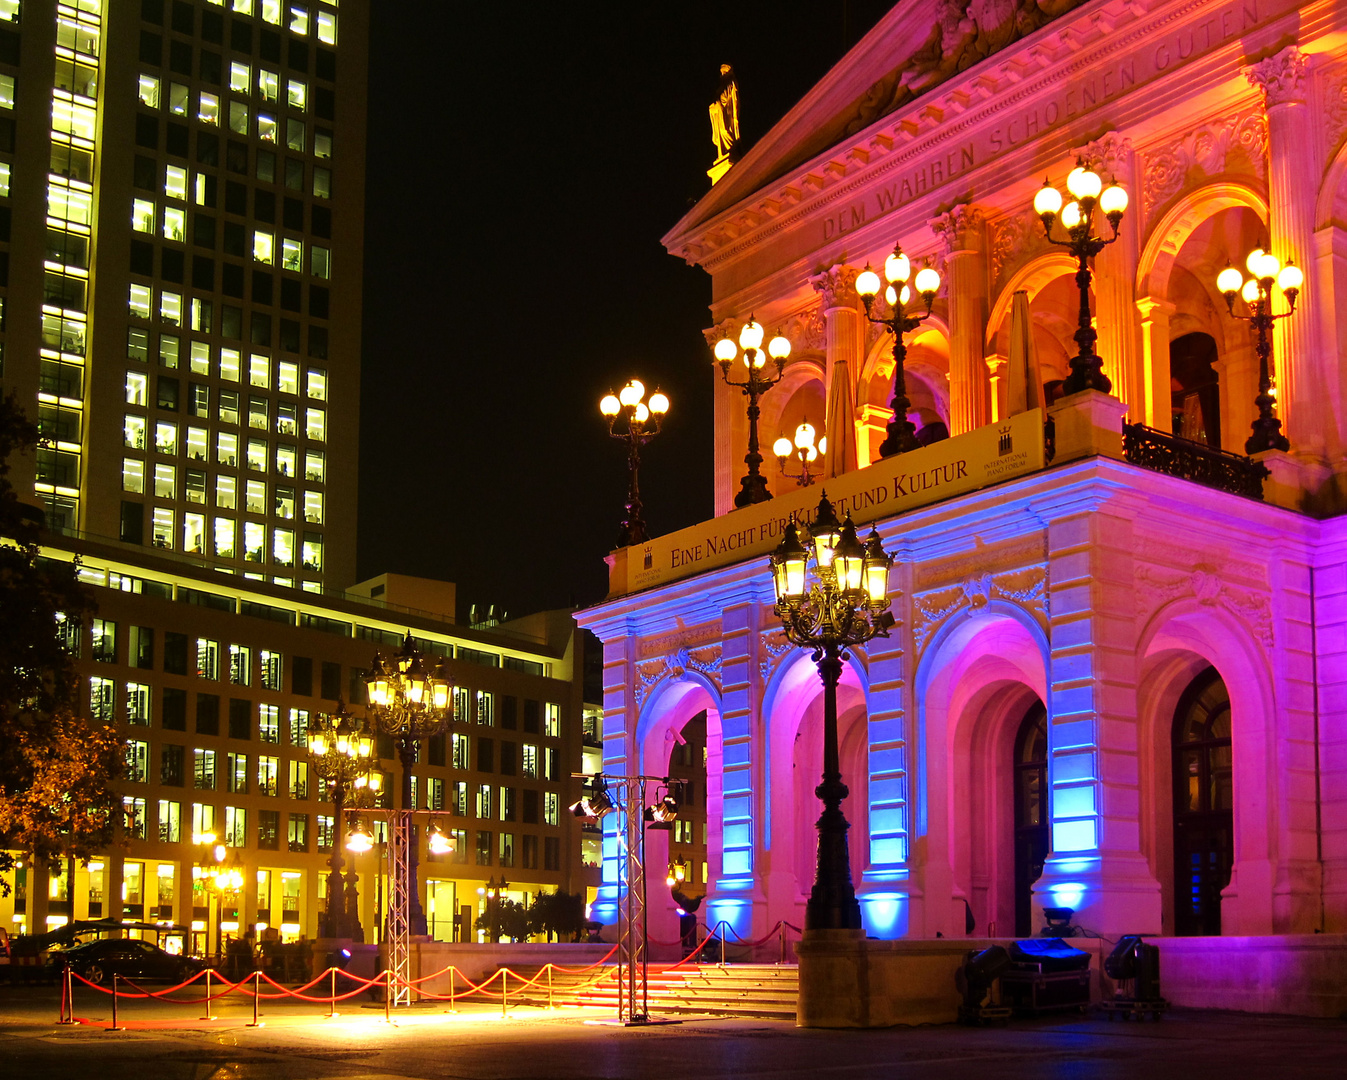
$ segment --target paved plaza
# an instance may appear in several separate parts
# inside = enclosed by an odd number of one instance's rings
[[[131,1003],[118,1011],[127,1031],[110,1032],[107,999],[90,991],[76,996],[76,1025],[58,1027],[56,990],[0,989],[0,1076],[63,1080],[95,1076],[100,1080],[381,1080],[387,1078],[502,1080],[643,1080],[647,1078],[893,1077],[969,1078],[1121,1078],[1149,1080],[1295,1076],[1304,1080],[1347,1076],[1347,1022],[1217,1013],[1177,1012],[1154,1024],[1072,1016],[1018,1022],[1003,1028],[968,1030],[953,1025],[857,1032],[802,1030],[778,1021],[684,1018],[682,1023],[634,1029],[603,1023],[612,1015],[595,1010],[517,1009],[503,1020],[498,1007],[471,1005],[452,1015],[438,1006],[404,1010],[393,1027],[384,1023],[382,1008],[348,1002],[333,1020],[322,1006],[268,1006],[260,1028],[250,1028],[251,1006],[227,1005],[216,1021],[199,1021],[200,1006]]]

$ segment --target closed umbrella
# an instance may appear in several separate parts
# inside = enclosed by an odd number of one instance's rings
[[[1042,382],[1034,343],[1028,293],[1022,290],[1015,292],[1012,301],[1009,334],[1007,399],[1007,415],[1013,415],[1043,406]]]
[[[827,411],[826,426],[825,476],[830,478],[843,475],[857,468],[857,447],[854,422],[855,400],[849,365],[845,359],[839,357],[834,364]]]

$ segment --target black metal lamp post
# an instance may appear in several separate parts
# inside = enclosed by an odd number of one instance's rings
[[[401,809],[414,811],[411,792],[411,770],[416,760],[418,743],[444,731],[453,713],[452,684],[442,660],[431,672],[408,632],[400,652],[386,660],[376,653],[371,672],[365,677],[371,718],[377,731],[397,738],[401,772]],[[417,845],[410,842],[406,857],[410,869],[409,932],[413,935],[425,935],[427,923],[419,891]]]
[[[488,943],[495,943],[503,931],[501,924],[501,902],[504,892],[509,887],[503,872],[498,882],[494,876],[488,878],[485,886],[478,889],[479,895],[484,896],[486,909],[484,913]]]
[[[359,938],[359,922],[348,909],[342,874],[343,858],[341,853],[345,830],[344,810],[357,793],[377,792],[381,785],[380,774],[375,766],[373,739],[362,722],[352,715],[339,700],[336,713],[318,713],[310,729],[309,749],[315,773],[326,785],[334,807],[333,817],[335,833],[331,847],[327,913],[323,923],[324,936],[334,938]]]
[[[726,384],[741,389],[748,398],[749,442],[745,461],[749,470],[741,480],[741,490],[734,498],[736,509],[769,500],[772,496],[760,471],[762,460],[758,438],[759,398],[779,382],[783,376],[784,365],[791,351],[790,341],[778,333],[763,350],[763,328],[752,316],[741,329],[738,346],[727,336],[716,343],[714,353]],[[731,366],[742,350],[742,361],[748,370],[747,380],[740,382],[730,379]],[[775,363],[775,376],[763,375],[769,356]]]
[[[1048,242],[1066,248],[1079,263],[1075,279],[1080,299],[1077,331],[1074,336],[1079,348],[1078,354],[1070,360],[1071,371],[1062,387],[1063,394],[1068,395],[1091,389],[1111,393],[1112,383],[1102,371],[1102,360],[1095,351],[1097,336],[1091,321],[1089,292],[1092,276],[1087,261],[1119,238],[1118,226],[1129,202],[1126,192],[1116,181],[1105,189],[1099,175],[1087,167],[1083,159],[1078,159],[1077,165],[1068,176],[1067,187],[1073,199],[1064,206],[1061,194],[1046,180],[1034,199],[1034,209],[1041,219]],[[1112,235],[1108,238],[1093,235],[1094,213],[1098,207],[1110,223]],[[1059,219],[1068,239],[1062,240],[1053,237],[1053,223]]]
[[[817,466],[811,471],[811,467],[826,451],[826,436],[819,439],[815,446],[816,429],[805,419],[796,429],[793,441],[783,435],[773,444],[773,452],[777,456],[782,477],[796,481],[798,487],[807,487],[812,485],[820,471]],[[798,472],[788,472],[788,461],[797,463]]]
[[[871,322],[886,327],[893,335],[894,384],[891,405],[893,414],[887,426],[886,436],[879,449],[880,456],[885,458],[918,449],[915,427],[907,417],[911,404],[907,394],[905,372],[906,345],[904,335],[920,326],[930,315],[933,302],[940,285],[940,275],[934,268],[926,267],[920,270],[910,286],[911,262],[898,244],[884,262],[884,274],[888,284],[884,294],[892,313],[887,317],[875,316],[872,305],[881,287],[879,275],[868,267],[857,277],[855,289],[863,302],[867,319]],[[925,313],[910,314],[908,305],[912,298],[913,286],[924,304]]]
[[[1284,267],[1276,257],[1260,248],[1248,255],[1246,265],[1252,276],[1246,282],[1238,269],[1228,265],[1218,276],[1217,283],[1232,317],[1249,322],[1256,335],[1256,349],[1260,366],[1259,393],[1255,401],[1259,414],[1252,425],[1252,433],[1245,444],[1246,454],[1252,454],[1271,449],[1286,451],[1290,449],[1289,441],[1280,431],[1280,420],[1272,413],[1276,400],[1272,392],[1271,365],[1272,345],[1270,335],[1274,323],[1293,314],[1303,280],[1303,272],[1290,259]],[[1272,292],[1274,284],[1280,287],[1289,309],[1281,313],[1272,313]],[[1240,316],[1234,315],[1234,304],[1237,294],[1243,298],[1250,314]]]
[[[669,408],[669,398],[657,388],[647,402],[643,401],[645,387],[639,380],[632,379],[617,395],[611,392],[600,400],[600,411],[607,418],[610,436],[626,443],[628,452],[628,480],[627,514],[619,531],[618,548],[643,543],[648,539],[639,490],[640,449],[660,432],[662,420]]]
[[[802,545],[794,515],[771,559],[776,599],[775,610],[791,643],[811,649],[824,689],[823,776],[815,793],[825,806],[816,826],[819,834],[816,877],[806,909],[807,930],[861,929],[861,917],[851,878],[847,841],[848,823],[840,807],[849,792],[841,777],[837,725],[837,689],[848,648],[887,634],[894,622],[888,598],[888,574],[893,558],[884,551],[879,534],[874,530],[862,545],[850,515],[840,524],[825,491],[812,525],[808,528],[809,548]],[[813,562],[812,584],[807,572]]]

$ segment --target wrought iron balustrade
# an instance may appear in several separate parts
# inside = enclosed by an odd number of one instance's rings
[[[1259,501],[1263,499],[1262,480],[1271,474],[1266,466],[1248,457],[1219,449],[1140,424],[1123,424],[1123,447],[1126,460],[1135,465]]]

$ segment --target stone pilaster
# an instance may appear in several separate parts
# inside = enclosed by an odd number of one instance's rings
[[[1099,254],[1094,261],[1094,288],[1098,354],[1102,358],[1104,372],[1113,383],[1113,394],[1129,405],[1129,418],[1136,423],[1152,411],[1152,398],[1147,392],[1147,372],[1142,363],[1142,331],[1135,299],[1135,274],[1139,255],[1141,218],[1140,193],[1135,182],[1134,157],[1130,140],[1110,131],[1078,152],[1101,176],[1106,187],[1115,179],[1128,192],[1130,204],[1120,223],[1118,239]],[[1110,229],[1101,214],[1099,226],[1106,236]],[[1167,342],[1164,386],[1168,386]],[[1168,430],[1167,422],[1153,425]]]
[[[1134,421],[1138,419],[1150,426],[1168,432],[1172,430],[1172,393],[1170,355],[1170,322],[1177,309],[1174,304],[1162,298],[1147,296],[1136,300],[1136,308],[1140,317],[1141,339],[1141,361],[1138,366],[1141,384],[1130,411]]]
[[[842,475],[858,468],[854,431],[856,397],[855,388],[864,360],[865,336],[860,301],[854,287],[859,269],[839,263],[811,279],[811,285],[820,293],[826,328],[826,416],[825,431],[829,438],[827,476]],[[835,434],[842,424],[853,424],[853,435],[846,445],[835,445]]]
[[[989,389],[983,355],[987,316],[987,272],[985,218],[982,209],[968,204],[960,204],[932,220],[931,227],[944,245],[950,337],[950,434],[955,435],[986,425],[991,419]]]
[[[1268,121],[1270,249],[1282,262],[1293,261],[1306,270],[1314,258],[1312,223],[1317,191],[1319,134],[1314,123],[1308,99],[1311,88],[1308,57],[1292,45],[1245,70],[1250,83],[1262,90]],[[1318,370],[1310,305],[1322,301],[1307,292],[1295,315],[1277,322],[1274,335],[1278,412],[1293,451],[1321,456],[1324,449],[1323,425],[1316,402],[1324,380]],[[1280,290],[1274,290],[1274,308],[1282,308]]]

